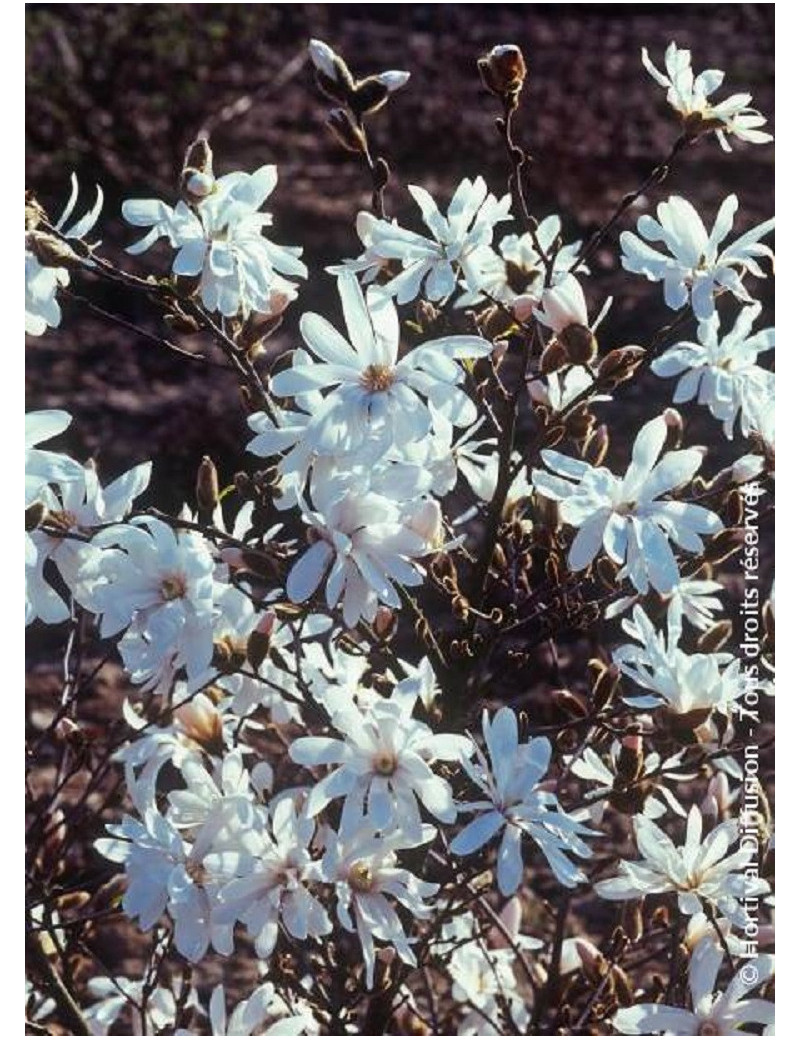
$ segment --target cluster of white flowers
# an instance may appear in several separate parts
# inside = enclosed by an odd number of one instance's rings
[[[564,245],[557,214],[494,241],[496,227],[513,220],[511,194],[497,198],[480,177],[460,181],[444,214],[424,188],[408,186],[429,233],[362,211],[355,222],[363,252],[333,267],[346,334],[317,312],[301,313],[298,346],[277,360],[251,399],[249,452],[268,468],[207,493],[172,517],[138,501],[149,490],[152,464],[143,462],[103,486],[94,465],[39,447],[71,424],[66,411],[34,411],[26,417],[26,624],[84,620],[116,653],[129,681],[123,711],[128,737],[112,754],[125,776],[128,803],[93,847],[125,872],[124,911],[190,965],[252,945],[259,960],[259,985],[236,1003],[204,979],[96,977],[84,1015],[93,1032],[103,1036],[125,1014],[144,1035],[188,1035],[187,1016],[207,1021],[212,1035],[292,1035],[359,1030],[351,976],[363,962],[362,988],[420,1016],[436,997],[427,973],[435,969],[460,1033],[541,1032],[542,1001],[576,972],[602,982],[591,1005],[623,970],[587,938],[552,932],[547,914],[526,910],[572,891],[628,902],[659,898],[695,938],[687,982],[692,1007],[676,1006],[678,972],[663,1002],[629,995],[604,1011],[604,1031],[712,1034],[772,1024],[772,1005],[736,978],[718,985],[723,958],[739,957],[756,904],[772,891],[754,872],[754,847],[738,847],[730,782],[746,784],[733,745],[746,694],[766,689],[725,646],[724,583],[714,579],[744,484],[772,466],[774,376],[757,358],[774,347],[774,329],[752,330],[761,312],[744,280],[766,275],[768,220],[726,246],[738,200],[726,198],[709,234],[691,203],[674,195],[620,238],[622,269],[662,283],[666,307],[697,320],[696,338],[670,343],[641,368],[676,382],[673,404],[695,401],[751,446],[735,465],[701,480],[706,449],[680,446],[684,420],[674,408],[641,423],[623,477],[603,464],[609,438],[590,410],[612,405],[621,370],[596,341],[610,298],[594,312],[581,242]],[[308,276],[299,248],[278,246],[262,234],[272,219],[260,209],[278,182],[275,166],[214,177],[207,141],[183,170],[180,201],[127,200],[122,216],[148,233],[127,252],[139,255],[164,236],[173,248],[171,298],[187,301],[234,350],[240,376],[252,358],[235,340],[249,320],[274,319],[298,296],[296,280]],[[590,696],[559,690],[573,722],[518,709],[491,666],[504,629],[527,625],[541,556],[550,604],[602,583],[596,611],[615,634]],[[53,226],[33,202],[26,240],[26,329],[37,337],[61,322],[57,294],[70,280],[56,249],[83,242],[69,262],[103,273],[99,256],[83,241],[99,217],[102,200],[68,228],[78,192],[74,177],[72,197]],[[664,76],[642,55],[693,139],[708,130],[754,143],[771,140],[745,94],[711,105],[723,73],[692,74],[690,54],[671,45]],[[337,53],[314,40],[310,54],[323,90],[362,119],[409,79],[395,70],[357,82]],[[525,70],[512,45],[488,54],[492,92],[515,101]],[[410,617],[421,647],[409,662],[393,630]],[[445,592],[456,623],[441,622],[424,599]],[[30,1017],[40,1021],[54,1010],[46,996],[33,990]],[[730,331],[720,337],[722,297],[739,309]],[[681,786],[708,783],[702,812]],[[774,965],[763,955],[754,978],[766,983]],[[504,598],[484,595],[500,573]]]

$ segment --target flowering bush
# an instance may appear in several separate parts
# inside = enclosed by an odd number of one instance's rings
[[[725,198],[709,232],[690,201],[673,194],[618,237],[620,269],[650,281],[665,324],[652,343],[607,343],[600,324],[615,302],[596,298],[591,267],[632,207],[707,135],[755,146],[771,139],[748,94],[712,104],[722,72],[692,73],[690,52],[668,47],[663,74],[643,51],[643,63],[678,116],[674,148],[588,241],[564,244],[559,216],[536,217],[515,122],[528,70],[516,45],[497,46],[477,62],[511,165],[507,192],[492,194],[482,176],[461,179],[447,200],[409,184],[420,219],[408,228],[385,212],[389,166],[372,141],[373,117],[410,78],[396,69],[356,80],[341,55],[314,39],[308,53],[320,91],[333,102],[329,127],[371,177],[372,211],[355,214],[355,256],[312,273],[262,208],[280,180],[275,166],[217,176],[210,141],[202,136],[188,150],[174,199],[127,199],[121,209],[136,257],[164,238],[172,251],[124,262],[96,241],[104,194],[77,220],[78,182],[58,220],[26,195],[26,332],[57,337],[61,296],[73,284],[146,299],[176,336],[202,336],[237,376],[252,438],[241,444],[241,471],[221,474],[208,456],[198,469],[195,500],[173,515],[148,499],[153,460],[112,479],[49,445],[72,421],[65,411],[32,411],[26,418],[26,624],[62,625],[64,680],[57,706],[28,744],[29,768],[51,764],[50,780],[29,787],[26,1019],[101,1035],[115,1028],[151,1035],[212,1035],[768,1033],[772,1025],[772,820],[758,704],[771,693],[773,602],[759,576],[758,527],[769,519],[774,463],[773,375],[764,362],[775,341],[752,294],[771,270],[770,221],[731,236],[738,199]],[[97,921],[123,916],[144,933],[139,973],[108,972],[96,936]],[[125,669],[124,696],[111,734],[94,733],[82,714],[87,691],[107,661]],[[634,436],[618,418],[630,389],[649,372],[670,384]],[[302,306],[306,278],[334,278],[342,310],[326,317]],[[256,968],[253,987],[211,984],[207,968],[244,957]],[[296,349],[271,356],[268,342],[290,307],[301,311]],[[697,427],[736,444],[734,461],[718,466],[697,441]],[[162,348],[210,360],[163,335]]]

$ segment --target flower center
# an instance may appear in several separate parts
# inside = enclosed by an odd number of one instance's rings
[[[700,1036],[723,1035],[715,1022],[711,1020],[708,1020],[703,1022],[699,1025],[698,1034]]]
[[[348,882],[350,886],[354,891],[366,893],[372,890],[374,883],[374,879],[370,868],[368,864],[363,862],[356,862],[350,869],[348,876]]]
[[[166,602],[185,597],[187,590],[187,581],[183,574],[177,573],[164,576],[161,582],[160,589],[162,599]]]
[[[394,370],[384,365],[371,364],[362,372],[360,380],[361,386],[365,389],[371,392],[385,392],[392,386],[395,380]]]
[[[395,772],[398,764],[397,756],[392,751],[386,750],[380,750],[373,758],[373,768],[376,773],[383,776],[390,776]]]

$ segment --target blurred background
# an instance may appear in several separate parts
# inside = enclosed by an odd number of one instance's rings
[[[342,151],[324,125],[329,106],[316,90],[305,51],[309,37],[320,37],[341,52],[357,75],[395,68],[410,70],[411,80],[371,122],[374,143],[393,169],[386,202],[390,213],[415,226],[419,215],[403,185],[421,184],[446,203],[461,177],[483,174],[498,195],[506,189],[507,161],[494,127],[497,103],[480,84],[475,60],[493,44],[512,42],[523,48],[529,70],[517,122],[519,143],[535,157],[527,172],[531,208],[537,216],[560,213],[568,240],[589,235],[669,150],[678,130],[663,91],[642,68],[639,49],[645,45],[659,68],[668,42],[692,49],[695,71],[714,66],[727,73],[720,97],[746,89],[773,126],[774,7],[767,4],[616,5],[478,4],[331,5],[313,4],[27,4],[27,184],[55,216],[68,195],[70,171],[78,173],[86,206],[99,182],[107,195],[99,227],[107,254],[117,258],[137,234],[118,217],[121,200],[157,195],[172,203],[185,148],[202,127],[210,132],[217,173],[277,163],[280,183],[266,205],[274,215],[274,240],[303,246],[311,275],[271,345],[275,352],[297,344],[297,319],[305,309],[327,309],[335,323],[339,313],[333,279],[322,271],[324,264],[359,252],[353,217],[370,202],[368,177],[356,157]],[[156,460],[156,489],[163,505],[177,508],[192,492],[195,468],[203,454],[212,454],[226,477],[241,466],[245,428],[234,377],[223,369],[188,365],[139,336],[111,327],[68,299],[62,328],[30,343],[27,355],[27,407],[67,407],[77,419],[64,445],[81,456],[94,455],[105,478],[148,456]],[[735,145],[728,156],[711,136],[684,153],[673,176],[641,201],[639,213],[673,191],[688,195],[708,223],[729,191],[740,195],[739,231],[773,215],[773,148]],[[603,329],[603,349],[645,339],[668,318],[657,287],[619,272],[616,232],[597,256],[588,296],[595,312],[608,292],[617,298]],[[97,285],[94,300],[147,326],[153,315]],[[136,261],[122,260],[140,273],[167,271],[169,254],[152,251]],[[653,402],[637,388],[626,402],[635,425],[653,413]],[[753,287],[771,317],[771,281]],[[664,400],[667,384],[652,380]],[[636,210],[622,226],[634,226]]]

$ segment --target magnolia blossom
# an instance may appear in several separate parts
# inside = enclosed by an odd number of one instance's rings
[[[322,879],[335,885],[338,922],[348,931],[357,933],[361,943],[366,971],[366,988],[371,989],[374,983],[375,955],[375,939],[392,944],[403,963],[416,966],[416,959],[399,917],[387,896],[400,903],[416,919],[431,917],[432,909],[425,901],[438,891],[438,884],[424,881],[406,869],[397,866],[397,851],[422,843],[412,841],[400,831],[377,835],[371,825],[365,824],[356,831],[341,830],[339,834],[331,834],[321,865]],[[428,843],[435,835],[434,828],[425,826],[421,840]]]
[[[640,899],[649,894],[676,893],[680,913],[691,915],[704,911],[709,904],[738,927],[743,927],[749,919],[742,902],[745,898],[754,898],[769,892],[769,886],[765,880],[749,876],[746,869],[753,864],[755,849],[743,845],[730,854],[728,848],[739,841],[739,823],[735,819],[721,822],[702,840],[702,814],[694,804],[688,814],[684,844],[678,846],[651,820],[641,814],[634,818],[634,831],[639,852],[643,858],[634,862],[621,860],[618,865],[618,875],[595,884],[595,891],[604,898],[612,900]]]
[[[346,340],[320,315],[308,313],[301,320],[301,332],[309,349],[320,361],[313,364],[301,363],[272,377],[272,390],[281,397],[332,387],[324,402],[323,413],[306,432],[316,450],[327,453],[352,451],[369,438],[375,439],[378,453],[393,445],[421,439],[430,430],[433,409],[455,426],[468,426],[478,417],[474,402],[458,387],[465,375],[457,360],[487,356],[493,346],[477,336],[449,336],[422,344],[398,359],[400,331],[396,308],[385,291],[370,288],[365,299],[353,274],[343,273],[338,284],[350,340]]]
[[[689,968],[689,986],[692,1010],[665,1004],[642,1003],[617,1011],[613,1019],[613,1027],[624,1035],[658,1034],[691,1036],[720,1035],[753,1036],[766,1035],[767,1029],[753,1032],[745,1026],[773,1026],[775,1014],[774,1004],[757,997],[746,997],[750,992],[767,981],[774,972],[774,956],[762,954],[747,962],[751,970],[746,975],[737,970],[724,992],[718,992],[716,984],[724,955],[714,936],[705,936],[693,951]]]
[[[434,735],[429,726],[411,717],[417,694],[410,695],[400,684],[390,699],[378,698],[363,713],[354,706],[344,706],[333,715],[334,726],[345,736],[343,740],[325,737],[300,737],[292,743],[288,753],[295,762],[312,767],[334,764],[338,767],[315,785],[309,797],[308,812],[316,816],[332,799],[345,796],[341,822],[348,828],[354,828],[363,817],[366,802],[366,818],[376,830],[396,828],[418,840],[423,834],[417,799],[438,819],[447,822],[455,821],[456,809],[449,784],[433,772],[429,763],[437,760],[458,761],[470,745],[466,738],[448,734]]]
[[[319,875],[308,848],[315,831],[314,821],[305,809],[298,811],[295,792],[287,791],[273,798],[270,808],[270,826],[253,833],[240,851],[221,853],[219,861],[238,876],[222,886],[219,895],[219,909],[215,917],[220,923],[241,920],[254,938],[257,956],[268,958],[276,947],[280,923],[292,937],[302,941],[330,933],[331,924],[323,905],[312,893],[309,886]]]
[[[651,61],[647,49],[642,47],[642,61],[652,78],[663,87],[667,88],[667,101],[688,123],[698,119],[700,128],[714,129],[719,142],[725,151],[732,151],[726,135],[730,135],[751,143],[766,143],[774,139],[771,135],[760,129],[766,122],[765,116],[749,106],[753,96],[747,93],[734,94],[723,102],[711,103],[708,98],[721,86],[725,75],[721,70],[709,69],[695,76],[691,64],[691,51],[677,48],[674,41],[668,45],[665,54],[666,74],[659,71]]]
[[[25,269],[25,330],[27,334],[40,336],[49,328],[55,328],[60,324],[61,310],[57,299],[58,289],[68,286],[70,278],[68,269],[55,263],[42,263],[41,250],[37,251],[31,237],[38,234],[34,225],[29,234],[26,230]],[[73,173],[71,177],[71,193],[63,211],[54,226],[66,239],[81,239],[90,232],[98,220],[103,204],[103,193],[101,187],[96,185],[96,200],[92,207],[80,218],[68,225],[77,201],[79,190],[77,176]]]
[[[123,203],[122,214],[134,226],[151,228],[146,236],[127,250],[136,255],[149,248],[159,237],[166,236],[177,252],[172,268],[175,274],[199,279],[199,291],[204,306],[225,316],[248,315],[253,311],[268,315],[279,314],[296,295],[296,286],[284,277],[306,277],[307,269],[300,259],[301,249],[276,245],[262,234],[263,227],[272,225],[272,216],[259,210],[277,183],[277,167],[264,165],[252,174],[235,172],[216,179],[213,191],[192,207],[182,200],[173,208],[159,200],[129,200]]]
[[[437,940],[430,951],[443,961],[452,982],[452,997],[459,1002],[468,1002],[469,1008],[459,1027],[459,1035],[483,1035],[490,1024],[496,1024],[496,1032],[501,1032],[501,1006],[506,1004],[518,1029],[523,1033],[527,1020],[526,1003],[520,993],[514,969],[517,954],[499,930],[485,939],[481,937],[479,923],[469,911],[443,923]],[[537,950],[543,945],[538,939],[518,933],[521,915],[519,900],[514,899],[505,905],[499,916],[517,950]]]
[[[472,256],[475,288],[466,289],[457,302],[458,307],[481,305],[487,303],[487,297],[514,306],[518,300],[528,301],[529,308],[540,299],[543,290],[546,270],[542,255],[548,256],[561,233],[561,221],[557,215],[550,215],[539,222],[536,233],[537,249],[531,233],[504,236],[500,241],[496,251],[489,245],[479,247]],[[552,276],[555,283],[571,270],[578,256],[581,245],[579,241],[559,247],[552,262]],[[582,266],[579,270],[587,270]]]
[[[83,605],[101,616],[100,631],[104,638],[128,629],[120,649],[130,648],[144,676],[156,672],[168,662],[173,674],[178,667],[184,666],[192,679],[202,675],[210,663],[213,645],[214,560],[207,544],[201,535],[189,530],[174,530],[162,521],[152,517],[135,517],[128,524],[112,526],[95,535],[92,545],[99,550],[87,562],[79,577],[86,592]]]
[[[287,1015],[285,1003],[276,992],[272,982],[262,983],[248,998],[237,1003],[231,1013],[227,1015],[224,985],[218,984],[212,992],[209,1004],[209,1019],[212,1036],[231,1036],[238,1037],[258,1035],[265,1036],[296,1036],[305,1033],[312,1036],[317,1030],[308,1010],[298,1015]],[[181,1035],[195,1035],[185,1032]]]
[[[366,212],[359,213],[356,228],[365,249],[359,258],[332,270],[362,272],[370,282],[392,261],[400,261],[402,269],[382,287],[402,305],[421,295],[433,302],[443,301],[453,293],[461,275],[470,289],[481,285],[481,263],[486,259],[480,248],[491,244],[495,224],[510,219],[511,198],[507,193],[499,200],[488,191],[484,179],[479,177],[472,181],[465,178],[460,183],[444,216],[429,193],[421,187],[409,185],[409,191],[420,209],[423,219],[431,234],[429,238]]]
[[[761,306],[756,304],[741,309],[732,330],[720,339],[720,321],[717,314],[698,325],[698,342],[682,341],[673,345],[651,364],[652,371],[664,378],[680,375],[673,397],[675,404],[696,398],[699,404],[707,406],[714,417],[722,421],[725,434],[731,440],[737,416],[742,435],[746,436],[759,429],[759,418],[763,410],[774,400],[775,376],[755,362],[759,354],[775,348],[775,329],[770,327],[752,335],[753,325],[761,311]]]
[[[671,811],[683,817],[687,814],[665,782],[691,779],[693,774],[676,772],[682,757],[682,751],[663,760],[656,751],[641,757],[635,769],[630,766],[641,746],[641,736],[626,736],[612,744],[608,762],[591,748],[586,748],[581,755],[569,763],[569,770],[579,778],[600,785],[592,789],[592,801],[588,808],[572,814],[577,819],[590,819],[594,826],[598,826],[609,804],[620,811],[629,813],[638,811],[650,819],[657,819]]]
[[[176,976],[172,978],[170,986],[159,986],[148,992],[145,1006],[142,1014],[145,979],[130,979],[122,976],[102,977],[90,979],[87,990],[96,1001],[84,1010],[85,1017],[92,1030],[92,1035],[108,1035],[110,1028],[127,1008],[133,1015],[133,1034],[146,1036],[171,1034],[174,1029],[178,1012],[178,1002],[182,987],[180,978]],[[192,987],[181,1005],[187,1009],[199,1010],[197,991]]]
[[[34,503],[44,487],[52,483],[62,484],[83,478],[84,470],[79,463],[65,455],[36,447],[41,443],[49,440],[65,431],[72,421],[70,414],[61,410],[43,410],[27,413],[25,417],[25,505],[26,509]]]
[[[327,573],[325,590],[327,606],[331,609],[341,600],[345,623],[352,628],[360,617],[372,622],[380,602],[398,609],[402,602],[392,582],[407,586],[422,585],[422,575],[410,560],[432,552],[439,525],[438,507],[432,502],[422,502],[411,515],[406,515],[399,505],[383,495],[352,491],[328,501],[323,495],[337,489],[330,488],[318,490],[317,499],[322,499],[320,511],[306,513],[303,518],[313,530],[315,541],[294,564],[286,580],[287,593],[294,602],[304,602],[314,593]]]
[[[563,812],[555,795],[543,788],[541,783],[550,762],[551,746],[549,741],[542,737],[519,744],[517,719],[511,708],[503,707],[490,722],[488,711],[484,710],[482,727],[489,758],[475,745],[476,764],[464,756],[462,766],[474,783],[486,796],[481,800],[460,804],[459,811],[479,814],[451,841],[451,851],[458,856],[469,855],[491,840],[500,829],[504,831],[498,854],[497,880],[500,891],[504,896],[512,896],[522,883],[523,869],[521,839],[525,833],[538,845],[559,881],[572,888],[586,879],[564,853],[589,858],[591,851],[578,836],[594,833]]]
[[[695,316],[700,320],[709,320],[715,312],[715,293],[727,290],[744,303],[754,302],[741,280],[746,272],[761,278],[766,276],[755,258],[762,257],[773,258],[772,250],[760,240],[774,228],[774,218],[763,222],[721,249],[723,240],[729,235],[738,206],[738,198],[731,193],[722,204],[709,234],[695,208],[686,200],[678,196],[672,196],[657,206],[658,220],[649,215],[641,216],[636,226],[640,237],[626,230],[619,238],[623,254],[621,260],[624,269],[645,276],[650,282],[664,281],[664,301],[672,310],[678,310],[690,300]],[[647,242],[662,242],[666,248],[666,255]]]
[[[43,569],[47,560],[51,560],[77,600],[82,600],[89,594],[81,588],[80,576],[90,555],[98,550],[81,539],[88,536],[95,527],[122,520],[129,511],[133,502],[146,488],[150,478],[151,466],[149,461],[133,468],[104,488],[100,484],[93,464],[88,464],[81,469],[82,480],[72,479],[59,484],[58,493],[49,490],[42,498],[47,508],[47,526],[60,534],[50,534],[38,529],[31,534],[36,551],[36,563],[27,574],[27,591],[31,617],[38,616],[52,624],[69,617],[69,608],[43,574]]]
[[[678,716],[696,716],[698,726],[713,709],[729,717],[744,691],[740,659],[723,652],[689,654],[680,649],[679,642],[682,636],[682,611],[680,602],[676,600],[669,607],[666,633],[658,631],[640,606],[634,607],[633,618],[623,620],[622,627],[636,642],[619,646],[613,655],[622,672],[652,694],[626,697],[626,703],[643,710],[661,707]]]
[[[590,564],[602,547],[615,563],[624,564],[618,580],[628,577],[639,592],[644,593],[651,585],[662,594],[669,594],[679,582],[680,574],[670,541],[689,552],[698,553],[703,551],[702,535],[711,535],[723,529],[720,519],[709,510],[696,504],[662,499],[664,494],[689,482],[703,462],[703,452],[697,448],[668,452],[659,460],[668,432],[667,421],[660,415],[644,425],[637,435],[632,451],[632,459],[624,478],[617,477],[604,467],[595,468],[584,461],[568,457],[554,451],[542,451],[542,459],[553,473],[535,470],[531,478],[538,493],[560,502],[561,519],[579,529],[569,552],[568,563],[572,570],[579,571]]]

